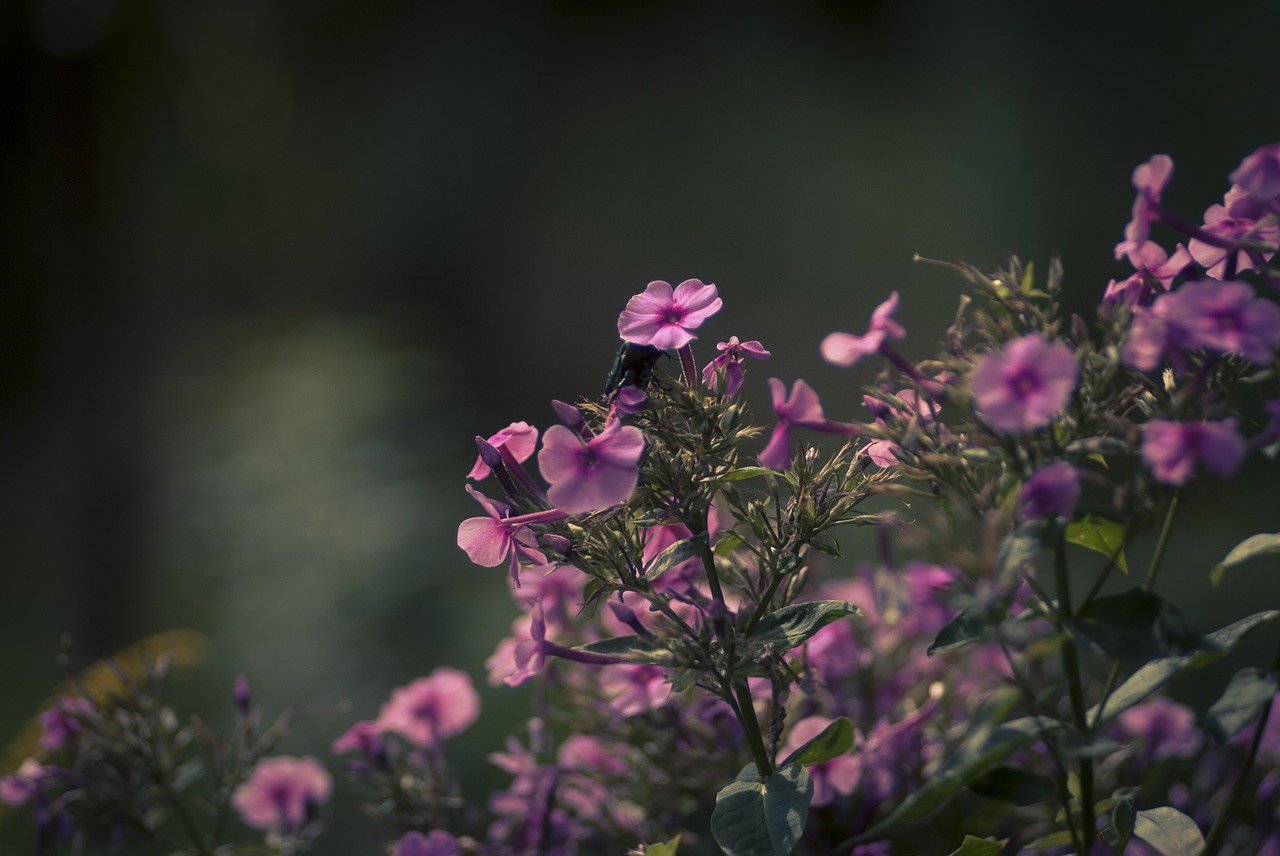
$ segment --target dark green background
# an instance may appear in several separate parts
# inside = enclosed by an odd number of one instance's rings
[[[317,753],[352,720],[371,716],[391,688],[446,662],[476,674],[512,615],[501,570],[473,569],[453,544],[457,521],[476,511],[460,487],[474,452],[471,438],[521,418],[545,427],[551,399],[596,393],[614,353],[617,312],[651,278],[713,280],[726,301],[699,353],[730,334],[763,340],[776,358],[748,375],[758,395],[766,376],[810,378],[836,418],[860,418],[856,392],[871,370],[844,374],[818,362],[816,343],[830,329],[861,330],[873,305],[898,288],[909,356],[926,354],[952,314],[959,281],[943,271],[910,263],[913,253],[995,267],[1012,251],[1039,264],[1061,252],[1071,305],[1088,312],[1110,277],[1128,273],[1110,257],[1129,213],[1131,168],[1158,151],[1178,164],[1166,200],[1193,219],[1226,190],[1226,173],[1255,146],[1280,138],[1280,4],[942,2],[452,2],[393,0],[31,0],[0,5],[0,602],[0,740],[15,732],[65,673],[54,661],[65,633],[77,663],[166,627],[196,627],[213,640],[209,663],[182,682],[190,704],[217,711],[243,671],[266,706],[351,700],[348,714],[316,714],[290,751]],[[1181,593],[1207,627],[1278,593],[1239,577],[1205,596],[1198,575],[1241,536],[1277,527],[1273,469],[1261,468],[1250,493],[1217,489],[1194,503],[1174,547],[1194,576]],[[525,698],[493,691],[482,727],[459,746],[466,780],[486,788],[483,756],[515,722]],[[29,827],[3,819],[4,852],[27,847]],[[323,853],[359,849],[335,837]]]

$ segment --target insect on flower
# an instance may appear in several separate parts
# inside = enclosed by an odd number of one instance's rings
[[[654,365],[666,353],[662,350],[652,346],[624,342],[619,348],[606,381],[605,394],[611,393],[623,386],[630,385],[643,388],[652,378]]]

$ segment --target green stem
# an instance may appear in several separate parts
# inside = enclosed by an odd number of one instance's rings
[[[773,770],[755,712],[753,701],[750,695],[749,686],[745,680],[733,682],[732,689],[737,701],[738,714],[759,773],[763,778],[769,776]]]
[[[1146,577],[1145,585],[1149,588],[1153,587],[1157,575],[1172,532],[1173,524],[1182,499],[1181,493],[1174,493],[1167,512]]]
[[[1073,621],[1070,587],[1066,561],[1065,541],[1060,537],[1055,544],[1054,558],[1055,578],[1058,591],[1058,607],[1060,628],[1065,636],[1062,652],[1063,665],[1067,680],[1071,708],[1076,727],[1083,737],[1088,735],[1089,731],[1078,652],[1074,640],[1070,637],[1068,627]],[[1096,819],[1094,808],[1093,765],[1090,759],[1082,759],[1079,763],[1079,772],[1081,797],[1082,845],[1086,854],[1097,836]],[[1071,809],[1067,806],[1068,815]]]

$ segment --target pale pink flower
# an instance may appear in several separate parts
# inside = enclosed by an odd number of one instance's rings
[[[1145,243],[1150,235],[1150,223],[1157,217],[1162,193],[1173,171],[1173,161],[1166,155],[1160,154],[1154,156],[1147,162],[1136,167],[1132,175],[1132,183],[1138,193],[1133,204],[1131,220],[1125,227],[1125,239],[1115,247],[1115,258],[1119,260]]]
[[[426,677],[420,678],[403,687],[394,690],[390,699],[381,709],[377,722],[380,731],[396,733],[411,743],[424,748],[438,746],[446,739],[462,732],[475,721],[479,713],[479,699],[468,675],[460,670],[441,666]]]
[[[544,433],[542,448],[538,455],[538,465],[543,476],[551,486],[548,492],[548,500],[561,511],[569,514],[602,509],[625,501],[638,482],[638,463],[644,449],[644,438],[640,429],[614,421],[608,423],[600,434],[584,443],[572,430],[560,425],[553,426]]]
[[[1231,181],[1256,198],[1266,200],[1280,196],[1280,143],[1274,143],[1259,148],[1245,158],[1230,176]]]
[[[862,358],[880,351],[886,338],[901,340],[906,336],[906,330],[892,318],[899,305],[899,294],[895,291],[873,311],[867,333],[859,335],[842,332],[831,333],[823,339],[820,348],[823,358],[833,364],[845,367],[851,366]]]
[[[288,833],[300,830],[314,814],[315,810],[329,799],[332,788],[332,779],[320,762],[312,757],[277,756],[258,761],[247,781],[238,787],[232,796],[231,802],[245,824],[253,828]]]
[[[499,450],[506,448],[517,462],[523,462],[531,456],[536,446],[538,434],[537,428],[521,421],[512,423],[485,440],[489,445]],[[479,455],[467,477],[477,481],[485,478],[492,472]]]
[[[484,567],[495,567],[508,561],[510,578],[514,584],[518,584],[521,560],[541,565],[546,563],[546,558],[536,547],[535,537],[527,524],[534,522],[546,522],[556,517],[555,513],[542,512],[516,517],[510,515],[511,509],[503,503],[490,499],[467,485],[466,490],[484,509],[487,516],[465,519],[458,527],[457,544],[475,564]]]
[[[695,278],[681,282],[674,290],[666,281],[650,281],[645,291],[632,297],[618,319],[618,330],[622,339],[633,344],[646,345],[665,350],[683,348],[697,337],[692,331],[722,307],[715,285],[703,283]]]
[[[35,757],[25,759],[15,773],[0,778],[0,802],[12,806],[22,805],[29,801],[39,788],[41,782],[51,775],[49,768],[44,767]]]
[[[80,731],[81,726],[77,714],[87,714],[93,712],[93,705],[88,699],[81,697],[72,697],[57,700],[50,709],[40,714],[39,721],[44,730],[40,740],[41,748],[52,751],[60,748]]]
[[[1187,247],[1197,263],[1206,268],[1206,275],[1219,280],[1226,274],[1227,260],[1234,255],[1236,273],[1255,268],[1258,262],[1271,258],[1280,244],[1280,226],[1273,217],[1266,216],[1266,208],[1255,198],[1239,187],[1232,187],[1225,196],[1223,203],[1210,206],[1205,212],[1202,232],[1226,242],[1245,242],[1264,245],[1267,249],[1263,250],[1234,249],[1210,243],[1198,237],[1192,239]]]
[[[1007,342],[1001,352],[982,356],[975,363],[969,380],[978,413],[985,422],[998,431],[1012,433],[1045,427],[1067,406],[1075,386],[1079,369],[1071,349],[1063,343],[1049,343],[1040,333],[1033,333]]]
[[[1218,422],[1191,422],[1185,423],[1163,420],[1152,420],[1143,427],[1142,457],[1158,481],[1175,486],[1183,485],[1190,479],[1198,464],[1202,464],[1221,477],[1226,478],[1238,471],[1246,456],[1246,445],[1239,433],[1234,418]]]
[[[789,395],[781,379],[771,378],[769,382],[772,402],[778,422],[765,448],[758,457],[762,466],[778,470],[787,469],[791,464],[790,431],[792,426],[803,427],[827,433],[844,434],[855,434],[859,432],[858,426],[833,421],[826,418],[816,392],[804,380],[795,380]]]

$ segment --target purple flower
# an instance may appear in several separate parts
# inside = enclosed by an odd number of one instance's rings
[[[331,751],[336,755],[341,755],[354,750],[358,750],[367,757],[374,757],[381,754],[383,745],[380,735],[382,729],[377,721],[363,720],[355,723],[331,744]]]
[[[1221,422],[1192,422],[1184,423],[1162,420],[1152,420],[1143,427],[1142,456],[1157,480],[1163,483],[1177,486],[1186,484],[1199,462],[1223,478],[1234,474],[1242,464],[1246,453],[1245,441],[1239,436],[1235,419],[1228,419]]]
[[[1255,198],[1266,200],[1280,196],[1280,143],[1274,143],[1259,148],[1245,158],[1230,176],[1230,180]]]
[[[1174,279],[1192,264],[1192,257],[1185,246],[1178,244],[1172,256],[1168,255],[1164,249],[1154,242],[1148,241],[1127,253],[1129,261],[1137,269],[1134,274],[1121,281],[1111,280],[1104,293],[1103,306],[1110,307],[1121,305],[1129,308],[1146,304],[1158,284],[1165,292],[1170,289]]]
[[[1265,210],[1258,200],[1238,187],[1233,187],[1224,198],[1224,204],[1210,206],[1205,212],[1202,233],[1218,240],[1211,243],[1200,237],[1193,238],[1187,247],[1195,261],[1206,268],[1208,277],[1220,279],[1225,275],[1228,258],[1234,253],[1237,272],[1252,269],[1263,260],[1271,258],[1280,242],[1280,227],[1273,218],[1265,216]],[[1270,248],[1265,251],[1233,247],[1238,242],[1261,244]]]
[[[600,685],[604,693],[610,697],[608,708],[625,717],[634,716],[666,705],[671,693],[671,684],[667,677],[667,669],[654,665],[617,665],[605,669],[600,676]]]
[[[1019,495],[1019,519],[1026,520],[1059,517],[1070,517],[1081,494],[1080,470],[1065,461],[1056,461],[1038,469],[1023,486]]]
[[[530,458],[536,446],[538,429],[521,421],[512,423],[486,439],[487,443],[496,449],[506,448],[518,463]],[[482,480],[490,474],[491,470],[478,456],[467,477],[474,480]]]
[[[332,789],[332,779],[325,769],[315,758],[279,756],[259,761],[247,781],[238,787],[232,796],[231,801],[244,823],[253,828],[288,833],[298,831],[319,806],[328,800]]]
[[[633,296],[618,319],[618,330],[622,339],[633,344],[647,345],[665,350],[683,348],[696,338],[692,331],[723,306],[715,285],[703,283],[695,278],[681,282],[674,290],[666,281],[651,281],[643,293]]]
[[[744,377],[742,366],[745,355],[760,360],[768,359],[771,355],[756,339],[743,343],[734,335],[726,342],[718,343],[716,347],[721,353],[706,365],[702,374],[702,383],[710,387],[718,384],[722,371],[725,385],[722,394],[727,397],[733,396],[741,387]]]
[[[860,335],[841,332],[831,333],[822,340],[820,350],[824,359],[837,366],[849,367],[862,358],[880,351],[886,337],[897,340],[903,339],[907,333],[904,328],[891,318],[899,304],[899,294],[895,291],[873,311],[867,333]]]
[[[462,732],[474,722],[479,712],[479,699],[468,675],[456,669],[441,666],[430,674],[394,691],[390,699],[382,708],[377,719],[379,731],[397,733],[416,746],[425,748],[439,745],[446,739]]]
[[[457,856],[460,852],[458,840],[446,831],[437,829],[426,835],[416,831],[406,833],[396,842],[391,856]]]
[[[565,515],[558,512],[541,512],[515,517],[510,516],[510,508],[502,503],[488,498],[468,485],[466,489],[481,505],[488,516],[465,519],[458,527],[457,544],[474,563],[482,567],[495,567],[509,560],[509,573],[513,584],[518,584],[521,559],[538,564],[545,564],[547,558],[535,548],[533,534],[528,528],[528,523],[547,522]]]
[[[12,806],[24,805],[35,794],[41,782],[51,774],[35,757],[25,759],[15,773],[0,778],[0,802]]]
[[[1145,243],[1150,235],[1150,224],[1158,216],[1160,198],[1173,170],[1173,162],[1166,154],[1155,155],[1147,162],[1136,167],[1132,175],[1132,183],[1138,193],[1133,204],[1131,220],[1125,227],[1125,240],[1115,247],[1115,258],[1119,260]]]
[[[563,426],[553,426],[545,432],[538,462],[541,473],[551,486],[548,492],[548,500],[564,513],[574,513],[602,509],[625,501],[638,482],[638,463],[644,449],[644,436],[638,428],[612,421],[595,437],[584,443],[574,432]]]
[[[1165,698],[1156,698],[1125,710],[1115,720],[1121,736],[1141,741],[1141,754],[1147,762],[1172,757],[1190,757],[1196,754],[1203,744],[1203,737],[1196,724],[1194,711],[1186,706]]]
[[[760,465],[773,469],[786,469],[791,466],[790,430],[792,426],[804,427],[828,433],[845,434],[856,434],[859,430],[857,426],[826,419],[819,399],[815,391],[802,380],[795,380],[788,397],[785,385],[778,378],[770,378],[769,383],[773,405],[778,422],[765,448],[759,456]]]
[[[979,416],[998,432],[1011,433],[1044,427],[1066,406],[1074,389],[1079,370],[1071,349],[1065,344],[1051,344],[1037,332],[1007,342],[999,354],[984,355],[977,360],[970,376],[970,383]]]
[[[40,714],[39,721],[44,730],[40,740],[40,747],[47,750],[57,750],[80,731],[81,726],[77,714],[87,714],[93,712],[93,705],[89,700],[82,697],[58,699],[50,709]]]
[[[1280,307],[1267,298],[1257,298],[1248,283],[1230,281],[1202,280],[1187,283],[1174,292],[1158,297],[1148,309],[1136,308],[1133,324],[1122,349],[1122,356],[1126,362],[1142,371],[1150,371],[1158,366],[1171,347],[1187,350],[1204,349],[1220,353],[1231,353],[1258,364],[1270,363],[1280,339]]]

